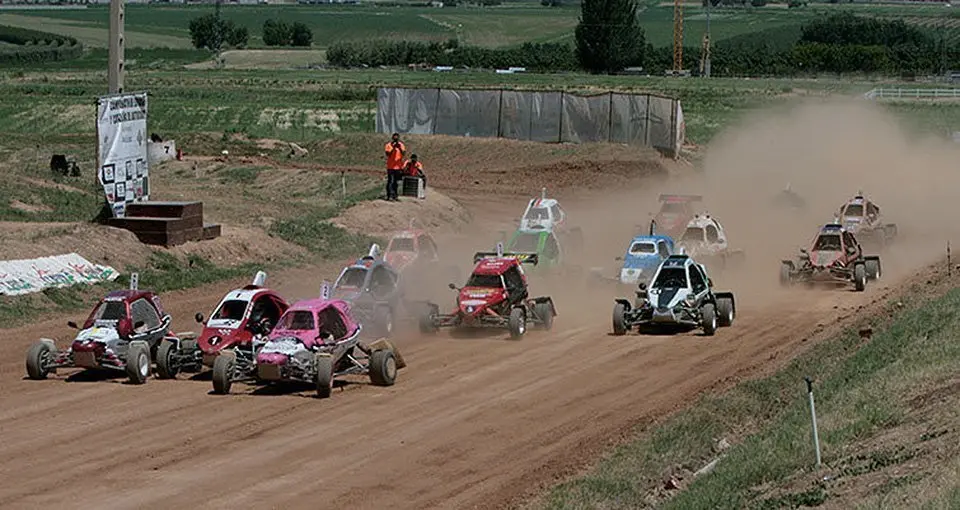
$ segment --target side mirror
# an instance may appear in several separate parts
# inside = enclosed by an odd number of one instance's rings
[[[449,283],[448,287],[452,290],[457,290],[457,288],[455,284],[453,283]]]
[[[198,312],[199,313],[196,313],[194,317],[196,322],[200,324],[203,324],[204,322],[204,317],[202,313]]]
[[[75,329],[79,329],[79,328],[76,322],[72,321],[68,321],[67,324],[68,327]]]
[[[145,324],[144,321],[138,321],[134,323],[134,329],[138,329],[142,328]]]
[[[645,291],[647,288],[647,284],[642,282],[643,283],[640,283],[638,287],[641,291]]]

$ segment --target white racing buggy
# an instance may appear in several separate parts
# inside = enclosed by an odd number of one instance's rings
[[[685,254],[676,254],[670,256],[661,264],[653,278],[649,290],[645,284],[640,284],[636,300],[633,305],[626,299],[616,299],[612,318],[614,335],[623,335],[634,327],[639,331],[659,327],[702,328],[704,335],[713,336],[718,328],[732,326],[735,314],[735,299],[732,292],[714,292],[712,282],[707,275],[706,268]]]
[[[736,269],[742,267],[745,260],[745,254],[743,250],[730,248],[727,235],[722,225],[708,213],[695,215],[693,219],[689,221],[677,244],[687,254],[717,273],[729,269]]]
[[[834,223],[842,225],[845,230],[857,236],[860,243],[869,249],[876,250],[882,250],[895,239],[898,233],[897,225],[893,223],[886,223],[878,206],[871,200],[865,197],[862,191],[858,191],[857,195],[847,201],[836,214]]]
[[[570,246],[571,250],[578,252],[583,248],[583,235],[581,227],[570,227],[566,213],[560,205],[558,200],[551,198],[547,198],[546,188],[542,188],[540,197],[530,199],[521,219],[518,231],[535,233],[544,232],[552,232]]]

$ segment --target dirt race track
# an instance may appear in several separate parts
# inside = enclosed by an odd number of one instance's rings
[[[553,332],[531,331],[520,341],[511,341],[502,333],[457,339],[444,332],[434,337],[402,336],[396,341],[409,365],[392,388],[373,387],[359,379],[337,390],[329,400],[316,400],[309,391],[273,392],[237,384],[230,396],[211,395],[209,379],[150,380],[143,387],[126,384],[123,379],[95,379],[65,371],[47,381],[26,381],[23,356],[29,344],[40,336],[68,337],[65,318],[3,332],[0,360],[0,507],[9,509],[90,504],[98,508],[496,508],[515,507],[544,486],[583,467],[636,426],[653,421],[695,399],[702,391],[719,388],[784,362],[815,338],[818,326],[833,323],[843,312],[868,303],[915,266],[892,267],[887,263],[885,281],[860,294],[843,290],[751,293],[752,284],[742,288],[725,281],[717,287],[732,287],[741,302],[734,327],[721,329],[712,339],[696,335],[616,337],[609,335],[613,290],[533,283],[532,293],[541,294],[550,286],[559,311]],[[195,311],[207,312],[236,281],[163,297],[179,331],[196,327],[191,318]],[[317,290],[320,268],[273,274],[270,282],[288,297],[306,297]],[[522,198],[507,208],[473,212],[480,223],[499,217],[508,224],[522,209]],[[775,282],[776,264],[757,267],[760,280]]]

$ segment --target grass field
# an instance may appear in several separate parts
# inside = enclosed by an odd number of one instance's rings
[[[261,32],[263,21],[269,18],[303,22],[313,29],[315,47],[325,48],[334,42],[380,38],[441,41],[461,36],[464,43],[491,47],[511,45],[525,42],[570,41],[579,16],[579,8],[575,5],[548,9],[532,1],[521,1],[487,8],[465,7],[443,8],[319,5],[223,6],[224,16],[250,29],[252,47],[262,46]],[[783,3],[760,7],[712,9],[712,35],[714,42],[765,29],[799,25],[815,17],[841,9],[871,15],[899,18],[935,31],[944,25],[950,38],[960,36],[960,13],[941,7],[812,4],[802,9],[786,9]],[[190,18],[213,12],[214,6],[128,5],[126,11],[127,47],[190,47],[188,24]],[[6,10],[0,13],[0,23],[72,35],[91,47],[106,47],[108,12],[107,6],[92,6],[86,9],[52,10]],[[654,1],[642,1],[639,15],[647,40],[656,46],[672,45],[673,6]],[[687,46],[699,46],[706,28],[705,10],[698,6],[687,6],[685,10],[684,41]]]
[[[550,75],[520,74],[411,72],[407,71],[181,70],[190,53],[164,51],[133,53],[126,81],[127,90],[150,90],[151,129],[170,137],[200,132],[235,132],[250,136],[300,141],[326,137],[341,132],[368,132],[374,130],[375,90],[378,86],[442,87],[492,87],[550,89],[593,92],[611,90],[660,93],[680,98],[683,103],[688,136],[694,143],[706,143],[717,131],[740,116],[745,111],[801,97],[833,94],[858,95],[877,86],[876,82],[844,80],[757,80],[713,79],[709,83],[699,80],[575,74]],[[104,74],[88,70],[97,62],[82,61],[75,70],[32,72],[6,76],[0,83],[0,131],[11,140],[36,140],[36,136],[52,137],[93,133],[93,104],[90,99],[104,92]],[[960,109],[950,103],[917,103],[899,104],[890,108],[941,134],[950,129],[960,130]]]
[[[885,322],[867,342],[858,337],[856,324],[836,338],[817,345],[776,374],[761,380],[745,382],[724,395],[704,397],[698,404],[632,442],[619,447],[588,474],[558,486],[537,507],[550,509],[573,508],[623,509],[645,507],[670,508],[796,508],[828,504],[832,508],[957,508],[960,500],[957,424],[956,362],[960,361],[960,345],[953,340],[960,331],[960,292],[943,272],[933,278],[940,283],[931,296],[930,285],[919,282],[883,306],[882,318],[861,318]],[[823,469],[815,469],[809,410],[803,377],[814,377]],[[712,473],[694,477],[694,473],[716,457],[720,459]],[[663,490],[664,479],[682,479],[681,490]],[[719,444],[722,438],[734,446],[727,448]]]

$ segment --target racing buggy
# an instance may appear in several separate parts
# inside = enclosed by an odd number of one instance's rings
[[[835,223],[839,223],[848,231],[855,235],[863,245],[881,250],[897,236],[897,225],[892,223],[884,223],[881,215],[880,208],[873,202],[864,196],[862,191],[842,205],[837,214]]]
[[[408,271],[429,271],[435,268],[440,261],[437,246],[432,237],[425,230],[413,228],[411,224],[411,228],[396,232],[391,236],[383,255],[383,259],[398,272],[404,273]]]
[[[714,218],[707,214],[702,215],[697,214],[687,225],[677,244],[690,256],[717,271],[722,271],[729,268],[741,267],[745,258],[745,254],[742,250],[730,248],[722,225]]]
[[[664,234],[676,239],[682,234],[686,226],[694,216],[693,203],[702,201],[702,196],[697,195],[660,194],[659,199],[661,204],[660,209],[653,219]]]
[[[551,232],[566,239],[574,250],[579,250],[583,245],[583,236],[581,227],[572,227],[568,225],[566,214],[556,199],[547,198],[546,188],[542,188],[540,197],[530,199],[520,222],[519,231],[532,232],[538,232],[542,231]]]
[[[181,338],[170,332],[171,316],[165,312],[157,295],[150,290],[138,290],[138,275],[133,273],[129,290],[112,291],[99,301],[81,327],[72,321],[68,322],[69,327],[80,330],[67,350],[58,350],[53,339],[41,339],[29,348],[26,358],[26,368],[29,379],[40,380],[62,368],[77,368],[125,372],[131,383],[143,384],[151,373],[151,359],[155,358],[160,344],[164,340],[180,342]]]
[[[664,260],[674,253],[674,240],[668,236],[655,234],[655,222],[651,221],[649,234],[635,236],[628,245],[624,255],[616,257],[615,261],[623,261],[616,276],[609,279],[621,284],[634,287],[641,282],[649,284],[650,279]],[[609,280],[602,275],[603,268],[592,268],[592,272],[597,279]]]
[[[406,366],[398,350],[386,340],[378,340],[368,346],[359,341],[362,326],[352,320],[349,303],[342,300],[329,299],[325,290],[324,297],[300,301],[289,307],[253,359],[249,361],[238,358],[234,351],[224,351],[215,360],[213,370],[213,389],[216,394],[228,394],[233,383],[239,381],[272,383],[285,382],[300,382],[314,385],[318,398],[330,397],[335,378],[350,375],[367,375],[373,384],[381,386],[392,386],[395,382],[398,370]]]
[[[644,282],[639,285],[634,304],[626,299],[619,298],[615,300],[612,319],[614,335],[623,335],[634,327],[640,332],[657,327],[669,327],[702,328],[704,335],[713,336],[718,328],[732,326],[736,310],[735,298],[732,292],[713,292],[713,282],[708,276],[705,266],[696,262],[687,254],[674,254],[662,262],[653,278],[649,290]]]
[[[561,266],[563,259],[563,252],[557,236],[554,232],[546,230],[530,230],[519,229],[506,241],[506,252],[536,254],[538,263],[536,267],[549,270]]]
[[[812,250],[801,249],[797,260],[785,260],[781,262],[780,273],[780,284],[786,286],[801,282],[811,285],[819,283],[838,284],[846,284],[853,283],[856,291],[864,291],[868,280],[878,280],[881,276],[880,256],[865,256],[861,247],[853,233],[847,230],[841,224],[827,224],[822,227],[813,242]]]
[[[266,273],[258,271],[251,284],[228,292],[221,300],[205,324],[203,314],[198,312],[195,316],[196,322],[204,326],[197,340],[170,338],[161,342],[156,359],[158,378],[175,378],[179,372],[198,373],[205,367],[212,368],[216,357],[225,350],[232,350],[238,358],[252,360],[256,347],[261,344],[289,305],[278,293],[265,287]]]
[[[342,270],[333,287],[333,297],[350,303],[353,316],[374,336],[392,336],[397,315],[403,305],[403,294],[400,285],[400,275],[380,255],[380,247],[374,243],[367,254]]]
[[[534,253],[504,253],[502,244],[498,244],[497,253],[479,252],[474,255],[475,268],[465,285],[459,289],[452,282],[449,287],[458,292],[456,307],[450,314],[440,314],[438,305],[427,302],[427,309],[420,318],[420,331],[427,334],[435,333],[440,327],[469,328],[508,328],[511,338],[518,338],[525,334],[529,323],[546,330],[551,330],[556,311],[551,297],[529,297],[526,277],[521,264],[538,264],[538,256]]]
[[[793,191],[789,182],[784,189],[775,195],[771,201],[771,204],[776,208],[791,210],[806,210],[806,201],[797,193]]]

